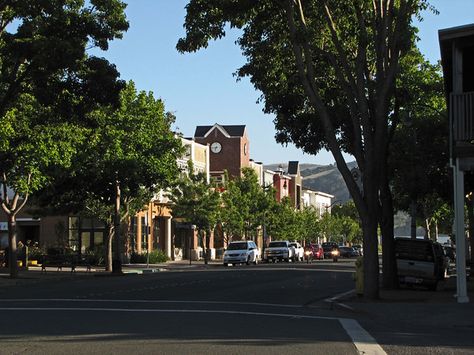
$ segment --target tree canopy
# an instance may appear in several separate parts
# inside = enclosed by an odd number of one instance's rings
[[[0,202],[9,219],[9,239],[12,277],[16,277],[16,227],[15,217],[27,201],[30,194],[48,183],[50,178],[46,172],[56,166],[68,167],[79,146],[84,139],[82,125],[76,126],[77,122],[83,122],[88,112],[102,105],[118,103],[118,95],[123,85],[115,68],[104,59],[89,56],[86,51],[91,45],[106,50],[110,40],[121,37],[128,27],[124,12],[125,4],[119,0],[92,0],[87,2],[79,0],[19,1],[2,1],[0,5],[0,137],[0,178],[3,187]],[[11,199],[5,191],[7,186],[13,190],[14,195]]]
[[[266,214],[274,202],[274,196],[273,191],[265,190],[259,185],[258,178],[254,170],[250,168],[242,168],[242,175],[232,180],[227,179],[222,196],[223,208],[220,214],[220,219],[222,223],[224,231],[232,236],[241,237],[248,239],[252,238],[255,240],[257,229],[265,224]]]
[[[174,121],[174,116],[166,112],[163,101],[155,98],[151,92],[137,91],[133,82],[129,82],[120,94],[120,106],[108,105],[100,108],[88,114],[88,121],[93,123],[93,128],[87,128],[86,138],[79,153],[74,158],[74,164],[70,169],[58,172],[54,183],[42,191],[42,205],[53,206],[64,209],[73,208],[78,212],[94,211],[94,215],[98,216],[110,227],[108,248],[109,252],[108,266],[111,270],[111,237],[119,238],[119,223],[131,213],[133,214],[144,207],[152,198],[155,193],[170,186],[175,182],[179,172],[176,159],[182,152],[181,142],[171,130],[171,125]],[[117,249],[122,244],[117,242]],[[120,214],[118,222],[116,213]]]
[[[266,112],[275,114],[276,139],[283,143],[292,142],[307,153],[314,154],[324,147],[331,152],[351,194],[361,218],[364,235],[364,296],[371,298],[378,298],[379,277],[377,229],[382,220],[381,211],[386,215],[393,212],[389,200],[387,162],[391,133],[396,127],[397,120],[392,117],[396,104],[397,77],[400,72],[400,61],[414,46],[416,29],[412,25],[412,18],[428,7],[428,2],[424,0],[377,1],[359,0],[349,2],[322,0],[241,1],[223,0],[191,0],[187,7],[185,23],[186,36],[177,43],[177,50],[190,52],[206,47],[210,40],[224,37],[227,25],[241,29],[243,34],[237,41],[248,61],[236,72],[240,76],[249,76],[254,86],[262,92]],[[353,155],[362,174],[363,192],[359,189],[343,157],[343,151]],[[385,269],[384,279],[397,276]]]

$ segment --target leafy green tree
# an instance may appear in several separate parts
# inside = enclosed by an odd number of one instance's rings
[[[192,162],[189,162],[188,171],[183,173],[177,185],[173,187],[169,196],[173,204],[172,209],[173,217],[183,219],[187,222],[196,226],[198,232],[201,236],[206,235],[206,241],[204,244],[204,260],[207,265],[209,259],[210,241],[211,232],[215,227],[218,222],[219,212],[221,208],[221,202],[220,193],[208,182],[204,173],[200,173],[194,174]]]
[[[191,0],[187,6],[187,14],[185,22],[186,36],[178,42],[178,50],[190,52],[206,47],[210,40],[224,37],[226,24],[244,31],[237,41],[248,61],[236,72],[240,77],[249,76],[254,86],[262,92],[266,113],[276,113],[277,141],[284,143],[292,142],[309,154],[315,154],[324,147],[331,152],[351,194],[361,218],[364,240],[364,295],[368,298],[379,298],[379,272],[377,231],[381,218],[379,211],[390,198],[387,164],[391,133],[397,122],[390,117],[394,109],[396,82],[401,60],[413,47],[416,32],[410,21],[429,5],[426,0],[375,1],[363,0],[350,2],[319,0],[308,1],[296,0],[271,1]],[[362,174],[363,194],[343,158],[343,151],[353,155]],[[395,278],[394,270],[389,268],[383,278]],[[390,205],[382,210],[386,216],[394,212]]]
[[[358,244],[362,242],[362,231],[358,222],[352,218],[345,216],[340,217],[336,217],[336,223],[339,227],[339,232],[342,237],[342,242],[345,243],[347,242],[353,244]]]
[[[331,214],[338,217],[349,217],[356,221],[360,221],[360,220],[357,209],[353,201],[349,200],[343,204],[337,204],[333,206],[331,210]]]
[[[219,214],[219,218],[225,237],[228,242],[235,238],[239,239],[244,236],[245,223],[245,219],[248,214],[248,207],[243,199],[242,193],[238,184],[229,179],[227,172],[225,174],[225,184],[223,188],[222,201],[224,207]]]
[[[353,201],[348,201],[341,205],[335,205],[332,209],[332,215],[339,221],[336,223],[340,224],[340,232],[343,236],[344,240],[353,244],[358,243],[356,244],[362,243],[362,237],[361,222],[359,217],[358,212]]]
[[[319,224],[320,236],[327,241],[338,242],[342,242],[342,240],[338,226],[337,222],[337,218],[331,214],[326,212],[322,215],[320,221],[319,219]]]
[[[416,238],[416,219],[427,221],[439,203],[433,204],[439,198],[450,201],[451,193],[444,187],[449,184],[449,157],[448,140],[449,136],[443,82],[440,65],[433,65],[426,61],[419,52],[414,51],[401,62],[404,68],[400,80],[399,96],[401,121],[394,133],[393,142],[390,153],[389,165],[392,171],[392,187],[395,208],[409,212],[412,218],[412,238]],[[434,194],[438,195],[433,200]]]
[[[145,206],[160,189],[170,186],[176,179],[179,173],[176,159],[182,152],[181,142],[170,129],[175,117],[165,112],[163,100],[155,99],[151,92],[137,91],[132,81],[120,92],[120,106],[104,106],[90,113],[87,118],[95,127],[88,130],[87,138],[80,153],[76,155],[72,168],[68,171],[58,174],[54,184],[43,192],[43,205],[56,205],[64,209],[68,207],[63,196],[68,197],[68,202],[76,211],[99,217],[108,227],[106,242],[106,269],[117,273],[121,273],[121,251],[122,245],[120,229],[121,224]]]
[[[86,114],[100,105],[118,101],[118,93],[123,85],[118,79],[118,73],[113,66],[103,59],[87,56],[86,49],[91,46],[97,46],[106,51],[109,40],[120,38],[128,26],[124,12],[125,5],[119,0],[102,1],[92,0],[86,5],[81,1],[71,0],[36,2],[20,0],[16,1],[3,1],[0,5],[1,26],[0,31],[0,128],[0,173],[2,188],[0,204],[9,219],[10,277],[17,277],[16,256],[16,215],[26,204],[31,194],[47,184],[50,178],[45,171],[70,166],[78,146],[84,139],[83,130],[75,124],[82,121]],[[12,190],[12,198],[7,193],[7,187]]]
[[[221,219],[223,227],[226,232],[239,237],[243,236],[247,239],[251,238],[255,240],[258,229],[265,224],[269,208],[274,203],[274,199],[272,191],[266,191],[259,185],[257,176],[254,170],[250,168],[243,168],[241,176],[227,182],[222,197],[224,208],[221,213]]]
[[[297,222],[297,218],[295,210],[292,206],[291,202],[289,198],[286,197],[279,203],[274,204],[272,209],[267,218],[267,231],[269,236],[274,240],[294,240],[295,238]]]
[[[239,228],[240,226],[240,237],[244,236],[247,239],[251,238],[255,240],[256,234],[259,227],[263,225],[265,217],[265,212],[270,206],[272,202],[272,194],[263,190],[259,184],[257,175],[253,169],[249,168],[242,168],[242,175],[228,182],[227,189],[223,194],[223,198],[225,209],[228,213],[224,213],[224,221],[228,220],[232,224]]]
[[[296,234],[296,239],[301,239],[306,242],[316,241],[316,238],[319,234],[320,225],[319,224],[319,211],[312,207],[308,207],[299,211],[297,210],[296,212],[298,228],[298,232]]]

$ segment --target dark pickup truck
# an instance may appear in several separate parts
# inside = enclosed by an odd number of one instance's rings
[[[432,290],[436,290],[438,282],[445,279],[447,276],[449,263],[445,255],[441,244],[425,239],[395,238],[395,254],[397,265],[398,276],[400,284],[417,284],[425,286]]]

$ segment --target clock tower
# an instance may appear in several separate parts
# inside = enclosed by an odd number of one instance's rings
[[[217,180],[221,180],[224,175],[224,171],[227,171],[230,177],[240,176],[242,167],[250,167],[249,148],[249,142],[245,125],[220,125],[216,123],[212,126],[197,126],[194,137],[196,142],[202,144],[208,144],[210,148],[210,173],[211,177]]]

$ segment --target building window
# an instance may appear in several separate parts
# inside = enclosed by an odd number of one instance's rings
[[[69,220],[69,233],[70,247],[78,251],[82,254],[87,252],[88,250],[103,246],[104,242],[105,224],[96,218],[70,217]]]

